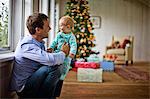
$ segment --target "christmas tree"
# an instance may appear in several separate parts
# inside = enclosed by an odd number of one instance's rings
[[[93,26],[93,25],[90,19],[90,16],[88,11],[89,11],[88,1],[84,0],[70,0],[70,1],[66,3],[66,11],[65,15],[69,15],[71,17],[75,20],[75,24],[73,33],[75,34],[77,40],[77,44],[78,48],[77,51],[76,58],[83,58],[85,59],[90,56],[89,55],[93,53],[92,48],[93,47],[95,46],[94,41],[95,41],[95,37],[93,33],[92,34]]]

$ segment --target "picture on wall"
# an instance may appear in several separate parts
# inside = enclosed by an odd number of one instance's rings
[[[91,16],[91,19],[90,17],[92,24],[93,22],[93,28],[100,28],[101,26],[101,17],[99,16]]]

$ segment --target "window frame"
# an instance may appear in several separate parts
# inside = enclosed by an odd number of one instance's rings
[[[9,9],[8,7],[9,11],[8,16],[8,47],[6,48],[1,48],[5,50],[0,50],[0,54],[11,52],[12,52],[13,48],[13,43],[10,42],[13,42],[12,37],[12,17],[9,16],[12,16],[12,12],[13,2],[12,1],[14,0],[10,0],[8,1],[9,5]]]

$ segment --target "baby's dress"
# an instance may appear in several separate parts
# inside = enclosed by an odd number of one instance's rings
[[[75,56],[77,48],[76,40],[75,36],[71,33],[67,34],[65,34],[61,32],[60,31],[57,35],[57,36],[53,42],[52,43],[50,47],[51,48],[53,48],[56,53],[60,51],[62,46],[64,43],[65,41],[68,45],[69,43],[70,49],[70,53],[74,54]],[[71,67],[70,65],[72,58],[68,56],[68,57],[65,58],[63,65],[63,69],[62,74],[60,78],[62,80],[64,80],[68,72]]]

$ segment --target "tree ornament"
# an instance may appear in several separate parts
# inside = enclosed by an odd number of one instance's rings
[[[83,56],[86,56],[86,53],[83,53]]]
[[[85,41],[82,39],[81,38],[80,43],[83,43]]]
[[[80,18],[81,19],[83,19],[82,15]]]
[[[86,43],[86,38],[84,38],[83,42]]]
[[[88,41],[89,46],[91,43],[91,41]]]
[[[81,53],[85,53],[85,51],[83,50],[81,50]]]
[[[81,36],[79,34],[75,36],[78,38]]]
[[[71,7],[72,6],[75,4],[71,3]]]

